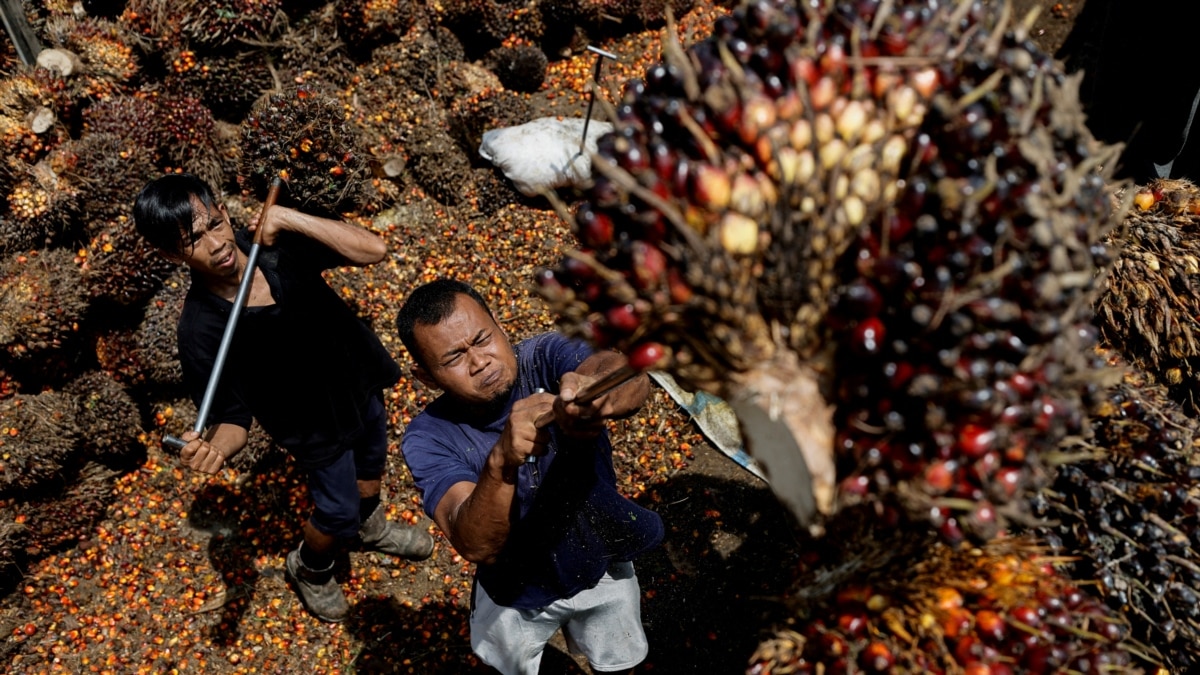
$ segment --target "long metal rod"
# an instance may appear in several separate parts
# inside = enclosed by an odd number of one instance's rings
[[[259,217],[260,224],[248,254],[242,279],[232,304],[229,316],[197,416],[192,430],[199,434],[204,430],[238,321],[253,279],[260,247],[261,235],[263,230],[262,221],[267,211],[276,202],[282,186],[282,180],[276,177],[271,185]],[[176,437],[167,434],[162,441],[166,444],[181,449],[187,443]]]
[[[589,126],[595,100],[595,91],[599,84],[602,64],[605,57],[616,60],[618,55],[589,45],[587,50],[597,54],[592,86],[589,91],[589,102],[582,135],[580,149],[580,155],[584,152],[586,148],[587,131]]]

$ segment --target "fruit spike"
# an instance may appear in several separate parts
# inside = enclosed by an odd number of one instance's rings
[[[669,29],[662,61],[628,86],[615,111],[615,130],[598,142],[594,182],[573,219],[583,250],[543,280],[543,290],[565,327],[621,350],[648,339],[671,347],[669,369],[681,382],[732,399],[751,392],[781,409],[814,476],[821,511],[836,510],[834,485],[855,485],[842,501],[892,499],[914,515],[945,511],[938,524],[949,539],[988,538],[998,532],[1048,474],[1042,456],[1081,429],[1091,385],[1101,367],[1090,354],[1097,338],[1087,310],[1110,260],[1101,239],[1116,221],[1109,181],[1117,149],[1093,141],[1076,98],[1079,82],[1029,42],[1025,25],[1010,22],[1007,7],[978,0],[801,3],[757,0],[716,21],[712,37],[684,49]],[[952,475],[925,480],[931,462],[955,467]]]

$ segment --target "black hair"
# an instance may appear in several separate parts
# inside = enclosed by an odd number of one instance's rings
[[[416,347],[415,330],[417,325],[434,326],[448,318],[453,313],[457,297],[463,295],[470,297],[492,317],[491,311],[482,296],[471,286],[463,282],[451,279],[441,278],[423,285],[414,290],[399,311],[396,320],[397,331],[402,342],[416,363],[422,367],[426,367],[424,360]]]
[[[210,211],[216,207],[216,197],[207,182],[191,174],[166,174],[147,183],[137,196],[133,209],[133,217],[137,231],[148,243],[167,253],[182,253],[189,244],[195,219],[192,198],[196,198]]]

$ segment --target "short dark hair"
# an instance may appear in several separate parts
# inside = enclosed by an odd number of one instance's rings
[[[441,278],[423,285],[414,290],[400,309],[397,316],[396,325],[400,339],[416,363],[423,367],[427,366],[416,347],[415,330],[417,325],[435,326],[452,315],[458,295],[464,295],[470,297],[492,317],[491,311],[482,296],[470,285],[453,279]]]
[[[192,200],[193,196],[211,211],[216,206],[216,197],[208,183],[194,175],[185,173],[164,175],[146,184],[137,196],[133,209],[133,217],[137,231],[149,243],[159,249],[171,253],[182,253],[190,238],[195,218]]]

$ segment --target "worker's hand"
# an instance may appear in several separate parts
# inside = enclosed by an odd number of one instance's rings
[[[560,392],[554,403],[555,420],[562,431],[569,436],[579,438],[595,438],[605,429],[605,421],[609,414],[605,409],[605,404],[608,398],[607,394],[583,405],[574,402],[576,394],[594,382],[595,378],[574,372],[564,374],[560,382]]]
[[[554,419],[554,396],[547,393],[537,393],[515,402],[502,432],[498,447],[501,451],[503,462],[506,467],[515,467],[525,463],[527,455],[544,455],[550,439],[547,427]]]
[[[224,464],[225,458],[221,452],[206,441],[195,431],[187,431],[180,438],[188,444],[180,452],[180,458],[183,464],[191,469],[205,473],[216,474]]]
[[[294,212],[286,207],[275,205],[265,211],[260,211],[247,228],[252,234],[256,234],[260,224],[265,228],[259,241],[263,246],[270,246],[274,245],[279,232],[288,229],[287,225],[291,221],[291,217]]]

